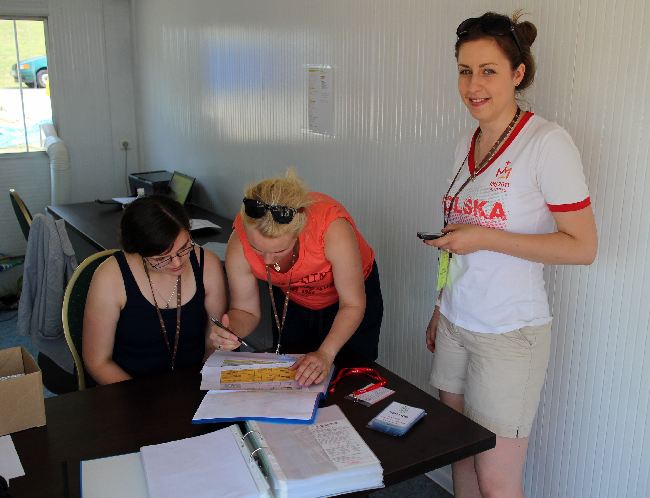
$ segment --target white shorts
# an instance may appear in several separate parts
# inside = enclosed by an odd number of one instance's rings
[[[528,438],[537,409],[550,355],[550,335],[551,323],[539,326],[530,326],[505,333],[475,333],[454,325],[441,314],[436,334],[434,359],[430,384],[443,391],[464,395],[464,415],[502,437],[515,438]]]

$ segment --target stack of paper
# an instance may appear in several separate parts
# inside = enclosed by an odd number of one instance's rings
[[[383,471],[381,464],[337,406],[331,406],[320,410],[316,424],[311,426],[285,425],[250,422],[246,424],[250,431],[243,435],[236,425],[200,436],[144,447],[137,453],[82,462],[81,469],[82,494],[84,498],[105,496],[108,489],[111,496],[128,496],[132,498],[218,497],[266,498],[273,497],[314,498],[383,487]]]
[[[243,443],[241,431],[234,425],[221,430],[199,436],[161,444],[142,447],[140,452],[81,462],[81,488],[83,498],[97,498],[111,496],[138,498],[175,498],[185,496],[194,498],[229,497],[255,498],[271,496],[269,486],[255,462],[250,456],[250,449]]]
[[[208,358],[202,370],[201,389],[209,390],[193,418],[193,423],[205,423],[244,420],[253,420],[308,424],[314,421],[320,399],[325,393],[330,380],[307,387],[302,387],[294,380],[295,372],[289,368],[300,357],[296,355],[277,355],[270,353],[223,352],[218,350]]]
[[[379,461],[344,415],[338,406],[334,405],[320,410],[315,424],[310,426],[282,425],[254,422],[246,422],[247,430],[252,431],[248,437],[256,448],[263,448],[257,452],[262,467],[269,480],[274,496],[278,497],[305,498],[320,496],[328,496],[383,487],[383,470]]]

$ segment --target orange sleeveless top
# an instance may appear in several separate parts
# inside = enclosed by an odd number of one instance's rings
[[[331,263],[326,259],[324,236],[331,222],[339,218],[347,220],[353,228],[356,235],[361,256],[364,278],[370,274],[374,261],[374,252],[357,229],[352,217],[340,203],[325,194],[311,192],[313,204],[307,208],[307,220],[305,226],[298,236],[299,250],[294,266],[286,273],[271,272],[271,283],[286,292],[291,278],[290,300],[308,309],[319,310],[336,303],[339,298],[334,283]],[[246,258],[256,278],[266,281],[266,270],[262,257],[253,250],[248,242],[240,213],[235,218],[233,227],[239,238]]]

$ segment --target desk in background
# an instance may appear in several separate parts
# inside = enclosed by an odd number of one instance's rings
[[[10,490],[12,498],[79,496],[79,462],[83,460],[133,452],[144,446],[198,435],[225,427],[231,424],[191,424],[191,420],[205,392],[199,390],[200,374],[197,370],[178,370],[174,374],[129,381],[49,398],[45,401],[47,425],[11,434],[26,473],[24,477],[12,479]],[[395,394],[368,408],[344,399],[345,395],[365,384],[364,378],[343,378],[337,385],[336,392],[328,397],[322,405],[337,404],[381,462],[384,472],[384,481],[387,486],[495,447],[495,435],[384,368],[372,363],[388,381],[388,387],[395,390]],[[425,409],[428,414],[400,439],[365,428],[366,423],[392,401],[396,401]]]
[[[47,206],[47,211],[56,218],[65,220],[68,227],[97,251],[119,248],[119,229],[120,221],[123,210],[120,204],[103,204],[94,202],[79,203]],[[206,229],[192,232],[192,238],[201,245],[207,242],[221,242],[226,243],[232,231],[232,220],[218,215],[212,212],[188,203],[185,207],[191,218],[206,219],[222,227],[220,231]],[[87,251],[81,251],[82,257],[78,253],[78,258],[80,262]]]

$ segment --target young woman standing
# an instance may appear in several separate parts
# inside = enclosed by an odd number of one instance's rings
[[[453,464],[455,497],[523,497],[522,477],[529,435],[539,401],[550,353],[551,317],[542,274],[544,264],[590,264],[596,256],[597,238],[593,213],[579,154],[566,130],[518,106],[517,95],[532,84],[536,67],[530,50],[538,32],[532,23],[488,12],[481,17],[468,19],[459,24],[455,49],[458,71],[458,88],[461,99],[479,125],[473,134],[458,144],[452,181],[443,201],[444,219],[443,237],[425,243],[441,250],[441,266],[448,268],[444,285],[427,329],[426,346],[435,353],[431,383],[440,390],[441,400],[497,434],[496,448]]]

